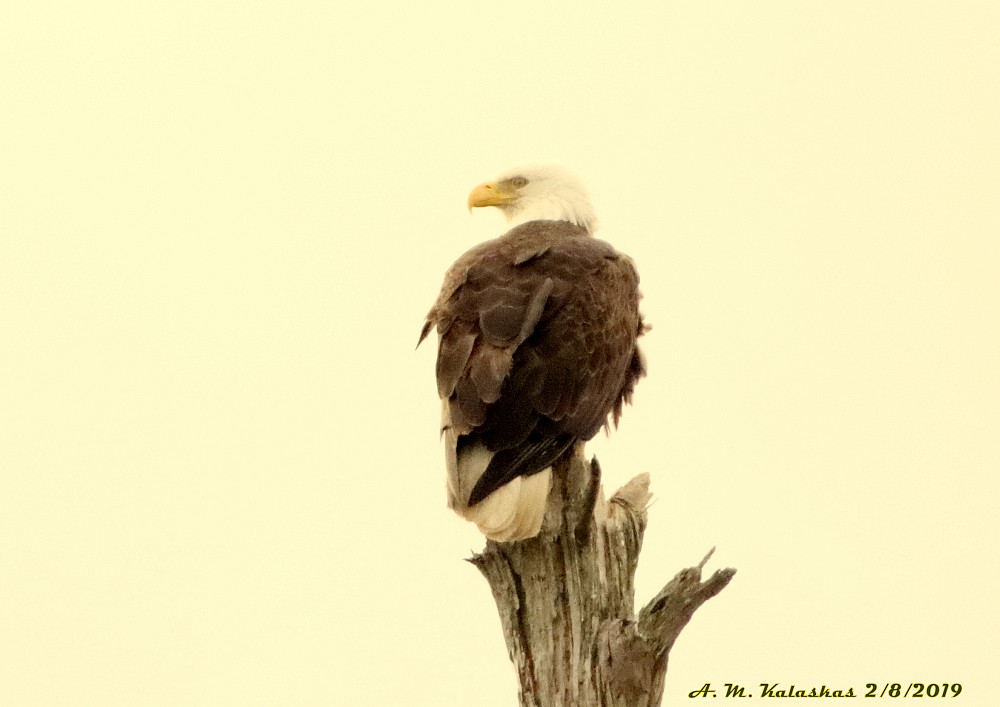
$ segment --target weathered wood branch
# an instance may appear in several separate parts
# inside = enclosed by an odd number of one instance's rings
[[[588,464],[579,453],[556,467],[542,531],[537,538],[511,543],[488,542],[483,552],[469,559],[489,581],[498,609],[510,657],[517,671],[521,707],[651,707],[661,702],[669,650],[698,607],[725,588],[735,573],[734,569],[717,570],[706,582],[700,576],[711,552],[696,566],[682,570],[636,614],[634,610],[634,578],[647,519],[646,510],[650,500],[648,474],[638,475],[605,501],[596,460]]]

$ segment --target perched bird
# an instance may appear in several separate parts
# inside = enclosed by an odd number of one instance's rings
[[[434,327],[440,335],[435,374],[442,407],[441,431],[446,447],[448,505],[495,541],[514,541],[538,535],[542,522],[554,463],[619,418],[646,366],[636,341],[646,328],[639,310],[638,274],[630,258],[592,235],[597,222],[585,190],[573,176],[553,165],[519,168],[474,188],[468,199],[468,208],[494,206],[503,212],[512,228],[499,237],[470,249],[451,266],[421,333],[420,343]]]

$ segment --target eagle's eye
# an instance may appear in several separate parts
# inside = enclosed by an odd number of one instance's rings
[[[510,184],[515,188],[521,188],[528,184],[528,179],[522,176],[516,176],[510,179]]]

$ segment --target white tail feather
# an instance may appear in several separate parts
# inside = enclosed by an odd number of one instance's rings
[[[546,503],[551,482],[551,467],[527,477],[519,477],[498,489],[474,506],[458,510],[459,514],[476,524],[486,537],[495,541],[506,542],[534,537],[539,533],[544,517]]]
[[[493,492],[480,502],[471,507],[466,504],[474,486],[488,466],[493,454],[480,443],[464,449],[460,455],[455,453],[456,436],[451,428],[445,428],[448,505],[459,515],[477,525],[482,533],[492,540],[505,542],[534,537],[540,530],[544,515],[551,479],[551,467],[527,477],[518,477]]]

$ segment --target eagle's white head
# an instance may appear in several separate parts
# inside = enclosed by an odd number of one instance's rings
[[[536,165],[509,170],[494,181],[484,183],[476,187],[469,195],[468,204],[470,210],[475,207],[495,206],[503,212],[511,227],[534,220],[568,220],[592,233],[596,230],[597,220],[585,189],[575,177],[560,167],[549,165]]]

